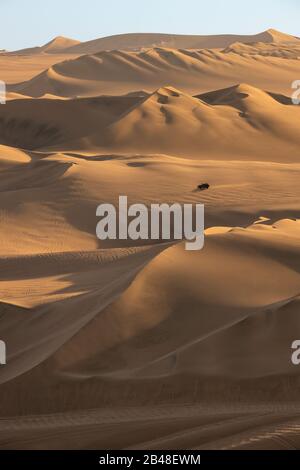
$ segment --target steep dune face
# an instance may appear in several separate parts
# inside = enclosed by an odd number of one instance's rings
[[[194,254],[187,253],[181,245],[166,250],[147,266],[126,292],[78,335],[71,344],[58,353],[59,362],[64,369],[88,377],[103,375],[118,379],[169,377],[188,373],[203,376],[252,378],[284,374],[298,375],[289,359],[285,345],[293,342],[295,328],[299,329],[299,319],[297,313],[299,306],[299,279],[300,222],[285,219],[270,226],[262,224],[250,226],[246,229],[236,229],[207,234],[205,251]],[[72,354],[73,349],[81,350],[80,360],[73,361]],[[254,280],[248,273],[253,271],[257,273]],[[89,340],[89,348],[84,348],[87,336]],[[99,334],[102,330],[103,335],[99,344]],[[110,331],[109,337],[103,333]]]
[[[266,31],[266,33],[272,38],[270,42],[274,42],[279,43],[283,42],[284,43],[296,43],[298,42],[300,38],[298,37],[292,36],[285,33],[283,33],[275,29],[271,28]],[[269,42],[267,41],[262,41],[265,42]]]
[[[6,274],[1,276],[2,289],[0,307],[2,316],[1,323],[1,335],[10,346],[9,358],[11,366],[1,369],[1,383],[8,381],[31,369],[50,357],[58,349],[96,316],[126,288],[140,269],[154,256],[158,253],[159,249],[154,247],[148,250],[113,250],[108,253],[104,251],[86,252],[52,253],[51,258],[47,255],[13,257],[2,259],[2,266],[6,265]],[[25,273],[26,268],[30,263],[31,269]],[[19,333],[15,332],[17,324]],[[17,280],[18,276],[17,271],[21,277]],[[16,296],[11,293],[15,290]]]

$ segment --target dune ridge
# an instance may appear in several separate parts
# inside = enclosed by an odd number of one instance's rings
[[[39,97],[48,93],[64,97],[85,96],[104,94],[114,94],[118,95],[135,91],[141,89],[148,91],[170,84],[191,94],[195,94],[233,86],[237,83],[248,83],[253,86],[268,90],[273,92],[291,95],[291,85],[299,71],[298,58],[300,54],[299,43],[261,43],[255,43],[247,45],[233,44],[230,48],[220,49],[196,49],[192,50],[161,47],[152,47],[136,51],[116,50],[102,51],[94,54],[82,55],[74,59],[59,62],[43,72],[27,81],[9,85],[9,91],[15,92],[34,97]],[[275,72],[281,67],[280,76]]]
[[[199,95],[194,97],[171,86],[162,87],[149,94],[132,94],[120,97],[108,96],[64,100],[52,98],[39,100],[25,99],[13,100],[0,110],[0,143],[29,150],[39,150],[49,152],[74,152],[80,154],[98,155],[107,153],[166,154],[188,158],[273,161],[284,162],[298,162],[299,128],[299,107],[292,105],[286,96],[267,92],[244,83],[227,88]],[[82,119],[78,120],[72,119],[73,113],[79,113]],[[274,148],[271,156],[269,149]],[[248,152],[244,156],[245,146]]]
[[[295,43],[300,39],[271,28],[261,33],[250,35],[233,35],[229,34],[217,35],[184,35],[172,34],[150,33],[136,33],[116,35],[83,42],[63,37],[56,37],[48,43],[40,47],[22,49],[10,53],[22,55],[41,53],[52,53],[63,52],[67,54],[93,54],[103,50],[121,49],[128,50],[135,50],[143,48],[155,47],[188,48],[186,49],[209,48],[223,48],[229,46],[232,42],[251,43],[257,42],[270,43],[276,42]]]
[[[58,54],[67,53],[68,48],[71,48],[79,45],[80,41],[61,36],[58,36],[51,40],[47,43],[42,46],[33,47],[19,50],[11,52],[6,52],[6,54],[11,55],[18,55],[23,56],[41,54]]]

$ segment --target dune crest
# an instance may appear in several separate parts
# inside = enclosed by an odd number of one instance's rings
[[[71,98],[75,96],[89,96],[103,94],[122,94],[131,92],[141,89],[148,91],[170,84],[191,94],[195,94],[233,86],[237,83],[248,83],[253,86],[268,90],[276,93],[291,94],[291,84],[299,73],[300,41],[294,42],[265,43],[257,42],[249,44],[233,43],[224,49],[200,48],[191,50],[185,48],[153,47],[132,51],[122,49],[107,50],[81,56],[74,59],[57,63],[40,74],[27,81],[10,85],[10,91],[38,97],[48,93]],[[279,66],[281,73],[279,78],[277,72]]]
[[[66,51],[68,48],[76,46],[80,44],[80,41],[61,36],[58,36],[42,46],[33,47],[6,53],[9,55],[17,55],[24,56],[28,55],[45,54],[58,54],[67,53]]]
[[[54,95],[40,100],[20,99],[8,102],[6,106],[0,109],[0,143],[29,150],[38,150],[50,152],[69,152],[86,153],[92,155],[111,153],[165,154],[196,159],[282,161],[294,163],[299,161],[296,149],[300,142],[300,134],[299,107],[290,104],[287,97],[265,91],[247,84],[240,84],[228,88],[194,96],[171,86],[162,87],[149,94],[135,93],[118,97],[114,96],[102,96],[90,98],[56,99]],[[83,120],[72,120],[73,113],[79,113]],[[51,72],[53,78],[58,75],[54,68]],[[246,147],[248,156],[242,156]],[[275,147],[271,155],[269,151],[270,147]]]
[[[150,34],[132,33],[134,34],[124,34],[101,38],[79,44],[72,45],[65,50],[66,53],[85,54],[93,54],[103,50],[121,49],[128,50],[134,50],[152,47],[162,47],[190,49],[209,48],[222,48],[227,47],[230,43],[238,41],[243,43],[256,42],[296,42],[300,39],[273,29],[270,29],[261,33],[252,35],[232,35],[228,34],[218,35],[187,35],[165,34],[154,33]]]

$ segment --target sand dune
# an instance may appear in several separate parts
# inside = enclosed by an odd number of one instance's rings
[[[297,59],[300,55],[300,49],[297,41],[296,45],[289,43],[256,43],[248,45],[233,44],[231,47],[219,50],[215,49],[197,49],[193,50],[156,47],[135,51],[116,50],[104,51],[95,54],[81,56],[75,59],[57,63],[29,81],[23,82],[10,86],[9,90],[34,97],[38,97],[48,93],[65,97],[88,96],[103,94],[121,94],[143,89],[149,92],[168,84],[187,92],[195,94],[233,86],[237,83],[245,83],[276,93],[291,95],[291,84],[299,74],[299,64]]]
[[[59,37],[42,47],[0,55],[0,70],[9,82],[7,104],[0,107],[0,339],[7,341],[7,364],[0,368],[0,449],[104,448],[141,449],[299,449],[299,369],[291,363],[291,346],[299,331],[300,285],[300,158],[300,108],[291,104],[291,83],[299,76],[299,39],[271,29],[256,36],[219,36],[123,35],[82,43]],[[101,203],[117,204],[119,195],[127,195],[130,203],[205,203],[205,248],[198,252],[186,252],[184,242],[164,243],[160,240],[108,240],[101,243],[96,237],[96,207]],[[198,192],[198,184],[209,183],[209,191]]]
[[[160,246],[137,247],[136,243],[123,241],[121,247],[118,241],[99,244],[95,238],[95,201],[115,201],[111,189],[119,185],[121,193],[127,194],[131,201],[139,200],[146,203],[157,200],[157,190],[150,181],[154,178],[160,188],[159,201],[175,200],[184,203],[199,200],[199,194],[193,191],[200,178],[213,184],[214,190],[200,198],[207,206],[206,227],[224,226],[227,220],[236,225],[246,225],[255,221],[264,201],[263,214],[276,220],[284,211],[291,216],[299,211],[299,165],[228,162],[226,173],[222,164],[215,162],[197,162],[163,156],[149,157],[82,158],[78,155],[45,155],[32,152],[26,160],[21,152],[1,147],[5,162],[10,159],[10,166],[3,169],[1,186],[2,235],[1,254],[2,277],[1,288],[2,313],[2,330],[10,344],[11,364],[1,371],[1,381],[12,378],[44,360],[69,339],[127,287],[139,270],[166,247]],[[215,281],[219,260],[233,274],[231,289],[235,289],[239,268],[245,273],[245,278],[239,275],[241,286],[241,299],[231,293],[227,282],[224,293],[228,299],[220,300],[221,291],[218,292],[218,302],[225,307],[227,322],[231,326],[251,311],[255,314],[280,307],[280,302],[292,302],[297,295],[298,279],[291,269],[290,258],[296,270],[299,244],[299,228],[297,222],[284,222],[273,228],[262,223],[248,229],[209,234],[205,252],[199,252],[200,263],[187,275],[190,257],[181,247],[173,248],[157,259],[150,271],[150,278],[158,279],[164,300],[161,306],[159,292],[144,270],[142,280],[137,279],[133,284],[133,295],[129,289],[124,298],[124,322],[131,329],[127,313],[127,307],[138,322],[139,314],[135,314],[130,300],[132,296],[138,312],[144,303],[146,310],[156,312],[154,318],[145,312],[142,316],[142,331],[164,323],[167,287],[163,284],[173,278],[167,269],[165,274],[164,260],[173,259],[170,268],[174,271],[174,262],[178,258],[178,272],[175,276],[176,284],[170,291],[179,293],[180,272],[187,281],[181,286],[184,299],[178,299],[178,306],[189,300],[195,304],[187,311],[197,310],[197,305],[207,305],[204,291],[210,292]],[[272,272],[277,256],[282,268],[278,269],[278,287],[274,287],[274,278],[270,278],[270,292],[276,293],[276,297],[267,295],[267,272],[262,271],[262,298],[252,311],[251,304],[244,306],[246,291],[252,299],[251,287],[257,290],[257,282],[246,287],[247,270],[261,271],[264,266]],[[203,291],[196,288],[197,296],[193,301],[187,285],[194,279],[203,284]],[[99,345],[99,332],[104,331],[107,339],[107,327],[99,325],[86,334],[91,345],[94,330]],[[15,322],[25,321],[19,341],[15,337]],[[12,218],[4,215],[10,213],[10,207],[22,207],[25,199],[27,205]],[[106,313],[99,321],[113,320],[114,313]],[[185,179],[170,192],[174,179],[179,182],[183,174]],[[117,327],[117,337],[127,332],[124,326]],[[234,272],[231,253],[236,253],[236,276]],[[236,309],[229,301],[230,297],[238,306],[241,301],[244,307]],[[147,302],[138,299],[145,291],[149,297]],[[270,245],[270,269],[265,257]],[[123,300],[115,310],[122,316]],[[251,255],[252,245],[256,247],[257,259]],[[180,334],[178,340],[187,345],[193,340],[186,341]],[[91,350],[84,347],[83,354],[90,356]],[[177,328],[175,319],[169,318],[173,328]],[[147,361],[139,356],[147,371]],[[13,227],[22,227],[22,238],[19,232]],[[206,335],[204,315],[201,320]],[[152,307],[151,298],[159,303]],[[168,367],[171,356],[162,367]],[[161,347],[168,348],[168,343],[164,341]],[[212,269],[210,278],[204,273]],[[262,185],[258,179],[259,171],[261,176]],[[192,315],[191,328],[195,321]],[[216,266],[212,266],[214,255]],[[262,248],[257,252],[259,242]],[[76,321],[75,310],[79,316]],[[94,251],[101,248],[105,251]]]
[[[66,53],[87,54],[93,54],[103,50],[121,49],[128,50],[133,50],[152,47],[163,47],[196,49],[201,48],[221,48],[226,47],[232,43],[238,41],[243,43],[256,42],[297,42],[299,38],[283,33],[273,29],[270,29],[261,33],[254,35],[210,35],[206,36],[200,35],[153,34],[124,34],[106,37],[70,46],[64,49]]]
[[[57,144],[63,147],[66,142],[87,136],[110,124],[120,117],[124,112],[142,99],[140,96],[108,97],[100,97],[70,100],[65,101],[53,96],[38,100],[34,100],[18,96],[16,100],[10,101],[7,105],[0,108],[0,142],[3,144],[32,150],[47,146],[48,147]],[[80,115],[81,119],[73,119],[74,115]]]
[[[291,42],[280,43],[280,48],[277,42],[269,43],[247,43],[235,42],[223,50],[224,53],[235,53],[243,57],[254,56],[260,55],[266,57],[276,57],[290,59],[297,59],[299,56],[299,43],[289,43]]]
[[[80,45],[80,41],[68,38],[62,36],[58,36],[53,39],[44,45],[36,47],[28,48],[8,53],[12,55],[19,55],[23,56],[25,55],[46,54],[61,54],[65,53],[67,49]]]
[[[15,55],[0,54],[0,79],[8,84],[29,80],[46,69],[57,63],[71,58],[74,59],[74,55],[58,54],[44,54],[15,56]]]
[[[0,143],[30,150],[41,150],[53,152],[72,152],[92,154],[118,153],[165,154],[205,159],[223,159],[299,162],[297,149],[300,142],[299,108],[291,104],[286,96],[272,94],[246,84],[241,84],[232,87],[193,97],[172,87],[163,87],[148,95],[133,94],[121,97],[103,96],[92,98],[64,100],[54,98],[38,100],[20,99],[9,102],[5,107],[0,108]],[[81,120],[71,119],[75,113],[80,114]]]
[[[298,221],[287,220],[278,222],[271,226],[252,226],[246,229],[233,229],[226,233],[207,236],[205,251],[196,255],[186,252],[182,245],[167,250],[148,265],[118,301],[110,306],[73,340],[73,344],[60,351],[58,356],[62,367],[69,369],[74,374],[89,378],[102,375],[117,379],[166,377],[183,374],[192,374],[208,377],[256,378],[297,372],[291,362],[286,360],[289,352],[285,350],[285,344],[292,342],[295,329],[299,327],[298,313],[299,305],[299,273],[298,266],[300,226]],[[99,342],[99,331],[105,332],[106,337]],[[71,355],[75,347],[78,351],[75,362]],[[257,273],[254,280],[247,274],[253,270]],[[89,339],[89,349],[83,347],[87,335]],[[111,336],[107,337],[107,330],[111,330]],[[107,320],[112,327],[105,327]],[[213,286],[217,286],[217,298]],[[220,263],[224,270],[218,271]],[[272,274],[276,265],[276,276]],[[227,278],[226,286],[222,283]]]
[[[265,43],[276,43],[280,42],[291,43],[295,43],[300,39],[273,29],[269,29],[261,33],[253,35],[232,35],[228,34],[218,35],[176,35],[178,34],[141,33],[123,34],[100,38],[94,40],[83,42],[61,36],[54,38],[49,42],[42,46],[23,49],[11,52],[5,51],[6,54],[20,55],[49,54],[55,54],[60,53],[81,55],[86,54],[93,54],[101,51],[117,49],[131,50],[135,50],[152,47],[162,47],[195,49],[202,48],[224,48],[235,42],[246,43],[262,42]]]
[[[136,105],[115,122],[110,125],[102,132],[80,142],[75,142],[71,148],[88,148],[92,151],[100,150],[136,152],[164,153],[207,158],[218,158],[221,154],[228,159],[242,159],[245,146],[247,147],[247,159],[266,161],[272,160],[281,161],[284,152],[284,161],[298,161],[296,147],[300,143],[299,136],[299,108],[295,106],[285,106],[261,90],[243,84],[223,92],[227,100],[227,106],[211,106],[200,99],[196,99],[171,87],[161,88]],[[275,147],[270,157],[269,147]]]
[[[286,343],[290,344],[298,327],[299,279],[298,261],[299,253],[299,222],[288,220],[270,226],[262,225],[207,236],[206,251],[199,255],[199,262],[192,261],[181,245],[166,250],[147,266],[120,298],[106,307],[97,285],[101,279],[101,294],[107,294],[100,271],[109,284],[109,271],[114,277],[119,261],[129,274],[132,259],[146,260],[145,255],[129,253],[114,261],[107,258],[101,268],[91,253],[80,259],[64,256],[63,264],[57,262],[59,258],[31,260],[31,279],[27,279],[26,296],[23,300],[42,303],[44,315],[39,320],[38,309],[22,311],[20,306],[2,306],[8,334],[15,322],[27,318],[28,326],[22,322],[23,340],[31,334],[30,351],[27,346],[13,361],[18,371],[23,369],[25,356],[31,364],[47,355],[72,334],[72,338],[43,364],[20,378],[2,385],[1,396],[2,413],[12,414],[12,410],[31,415],[44,412],[47,416],[1,420],[0,433],[0,448],[58,448],[121,448],[259,448],[281,448],[276,437],[280,432],[288,449],[297,444],[297,408],[293,402],[297,395],[297,372],[288,360]],[[46,297],[41,285],[34,288],[33,276],[40,278],[39,270],[47,270],[52,266],[53,271],[60,274],[60,292],[62,287],[62,275],[71,269],[77,272],[72,281],[73,286],[60,294],[66,300]],[[59,321],[46,313],[53,301],[62,317]],[[47,342],[35,341],[35,327],[40,334],[43,328],[48,332]],[[18,261],[10,258],[6,276],[19,274],[13,263]],[[87,299],[90,309],[97,301],[101,316],[86,311]],[[85,305],[85,315],[75,322],[74,312],[82,312],[80,305]],[[83,282],[85,292],[74,294],[74,288]],[[144,405],[141,409],[117,407],[126,404]],[[287,374],[292,388],[283,389]],[[58,288],[46,277],[48,289]],[[260,275],[254,279],[247,274],[253,270]],[[18,265],[23,278],[25,273],[19,258]],[[241,396],[247,401],[247,406],[238,403]],[[82,329],[74,336],[75,324]],[[94,411],[79,411],[87,408],[99,408]],[[61,335],[52,335],[57,327]],[[122,285],[116,283],[115,287],[122,290]],[[260,400],[271,404],[259,405]],[[225,270],[220,271],[220,261]],[[92,322],[84,326],[94,316]]]

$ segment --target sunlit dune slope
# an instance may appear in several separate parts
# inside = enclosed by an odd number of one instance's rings
[[[193,97],[172,87],[163,87],[148,95],[140,93],[117,97],[102,96],[93,98],[66,100],[52,98],[39,100],[20,99],[9,102],[0,109],[0,143],[32,150],[75,152],[93,155],[111,153],[166,154],[205,159],[228,159],[288,162],[297,162],[300,139],[299,107],[292,105],[285,96],[266,92],[246,84],[241,84],[232,87]]]
[[[255,43],[248,45],[235,44],[223,49],[195,49],[191,50],[182,48],[151,47],[136,51],[127,51],[120,49],[102,51],[57,63],[29,81],[12,85],[10,90],[35,97],[49,93],[61,96],[74,97],[75,95],[86,96],[101,94],[120,94],[142,89],[151,90],[169,84],[192,94],[228,87],[240,82],[247,82],[251,85],[265,89],[273,92],[286,94],[291,92],[291,84],[299,74],[299,63],[300,50],[299,41],[295,44],[287,42],[283,43]]]

